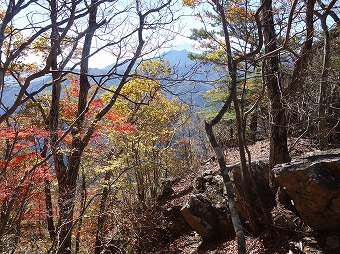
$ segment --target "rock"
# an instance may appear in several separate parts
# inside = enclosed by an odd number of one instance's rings
[[[269,174],[270,170],[268,161],[259,160],[252,162],[252,172],[254,176],[258,191],[262,198],[265,206],[264,208],[269,212],[275,205],[275,197],[271,190],[269,182]],[[244,206],[244,193],[242,185],[242,175],[240,162],[232,165],[227,165],[230,177],[234,185],[234,189],[236,201],[237,208],[240,215],[243,220],[247,220],[248,216]],[[253,209],[260,222],[262,219],[262,213],[261,208],[257,199],[255,187],[251,185],[251,190],[250,192],[252,200],[255,200]]]
[[[160,192],[158,196],[158,200],[160,200],[171,195],[173,192],[172,186],[173,186],[175,180],[173,179],[162,179],[161,181],[160,188]]]
[[[304,222],[314,230],[319,232],[340,231],[340,150],[332,150],[323,152],[316,153],[303,158],[297,159],[285,164],[276,165],[273,169],[275,180],[280,186],[284,188],[293,201],[294,205]]]
[[[284,229],[293,231],[295,230],[299,230],[301,226],[301,219],[294,214],[294,213],[289,210],[285,210],[283,209],[273,217],[273,223],[276,228]]]
[[[203,171],[201,175],[197,176],[194,181],[194,189],[196,193],[201,193],[205,192],[207,188],[212,185],[216,185],[216,184],[220,186],[222,185],[222,190],[223,188],[223,178],[220,176],[219,171],[213,170],[205,170],[207,171]],[[222,192],[223,194],[223,189]]]
[[[205,188],[205,181],[203,176],[200,176],[196,177],[193,184],[195,192],[200,193],[200,192],[204,192]]]
[[[218,170],[206,170],[194,180],[194,194],[186,201],[181,210],[181,212],[187,223],[205,240],[218,238],[224,236],[230,236],[234,235],[234,230],[231,221],[227,203],[226,192],[223,180],[223,178]],[[252,168],[259,191],[263,198],[268,210],[275,204],[274,196],[271,192],[269,185],[269,167],[267,162],[257,161],[252,164]],[[232,165],[227,165],[228,170],[233,181],[236,199],[237,208],[241,218],[245,224],[247,219],[247,214],[244,208],[244,202],[242,184],[242,176],[240,164],[234,164]],[[260,215],[261,211],[259,206],[256,206],[256,214]],[[256,200],[256,195],[254,189],[252,189],[253,198]],[[261,216],[257,217],[261,220]]]
[[[184,218],[181,214],[181,212],[182,206],[177,205],[169,208],[163,212],[166,218],[168,219],[169,223],[167,226],[167,228],[172,236],[176,237],[188,231],[190,228],[184,219]]]
[[[289,250],[288,254],[303,254],[303,246],[301,241],[297,242],[289,242]]]
[[[195,194],[190,197],[183,206],[181,210],[181,213],[187,223],[201,236],[203,240],[209,240],[234,235],[234,231],[230,216],[225,200],[222,196],[217,196],[213,199],[209,198],[204,194]]]

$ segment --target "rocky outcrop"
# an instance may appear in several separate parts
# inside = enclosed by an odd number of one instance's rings
[[[164,198],[169,197],[173,192],[172,186],[176,181],[175,179],[165,178],[166,179],[161,179],[160,184],[160,188],[158,196],[158,200],[160,200]]]
[[[224,192],[223,178],[217,173],[219,172],[210,170],[204,172],[194,180],[194,184],[195,194],[191,195],[188,200],[186,200],[181,210],[181,213],[187,223],[205,240],[209,240],[233,235],[234,232]]]
[[[310,226],[313,230],[323,232],[335,231],[340,232],[340,150],[329,151],[316,153],[299,159],[293,160],[292,162],[275,166],[273,170],[277,184],[283,187],[293,201],[294,205],[304,222]]]
[[[181,214],[182,205],[176,205],[172,206],[164,211],[163,213],[167,219],[168,223],[167,225],[167,229],[170,235],[174,237],[176,237],[184,233],[185,232],[190,231],[190,227],[184,219],[184,218]]]
[[[194,180],[194,194],[190,196],[181,209],[181,214],[189,225],[205,240],[234,235],[234,231],[229,212],[223,179],[217,167],[215,170],[209,170],[205,171]],[[274,205],[274,197],[271,193],[269,186],[269,181],[268,177],[269,173],[269,168],[268,163],[260,161],[251,163],[254,176],[258,189],[269,209]],[[244,202],[242,182],[242,176],[240,164],[227,165],[229,173],[234,184],[235,197],[240,217],[243,218],[244,223],[246,223],[247,215],[244,206]],[[258,205],[255,209],[257,210],[257,214],[261,214],[260,208]],[[251,192],[254,197],[252,198],[256,198],[254,187]],[[262,218],[258,216],[260,223]]]
[[[251,199],[255,201],[253,203],[254,207],[252,208],[260,224],[263,222],[263,215],[257,195],[261,197],[266,210],[269,211],[274,207],[275,203],[275,197],[270,188],[269,181],[269,175],[270,169],[268,161],[261,160],[257,161],[253,161],[251,166],[253,176],[256,183],[256,189],[254,185],[250,186],[250,191]],[[234,189],[237,207],[239,214],[243,220],[247,220],[247,212],[245,208],[244,194],[242,183],[242,174],[240,162],[232,165],[227,165],[230,177],[234,185]]]
[[[224,201],[220,206],[215,203],[204,194],[197,194],[191,196],[184,205],[181,210],[182,215],[187,223],[201,236],[203,240],[209,240],[234,235],[234,232],[227,206]]]

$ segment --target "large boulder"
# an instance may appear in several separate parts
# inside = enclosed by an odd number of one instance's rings
[[[227,205],[224,200],[219,206],[204,194],[194,194],[186,201],[181,210],[181,213],[187,223],[201,236],[203,240],[210,240],[228,236],[234,235],[233,227]]]
[[[185,221],[183,216],[181,214],[182,205],[174,205],[167,209],[163,212],[167,220],[167,230],[168,230],[171,237],[177,237],[186,232],[190,231],[190,227],[186,221]]]
[[[176,179],[166,178],[165,179],[161,179],[160,184],[160,188],[159,192],[158,197],[157,197],[159,201],[167,197],[168,197],[173,193],[173,189],[172,188],[174,184],[176,181]]]
[[[310,226],[313,230],[323,232],[335,231],[340,232],[340,150],[333,150],[324,152],[318,152],[302,158],[291,161],[293,162],[277,165],[273,169],[276,183],[284,189],[292,199],[294,205],[304,222]]]
[[[262,200],[264,207],[263,207],[266,211],[270,211],[275,205],[275,197],[271,190],[270,186],[270,182],[269,175],[270,171],[269,162],[262,160],[252,161],[251,172],[255,180],[256,188],[252,183],[249,190],[251,198],[254,202],[253,203],[253,210],[256,216],[257,216],[258,222],[263,223],[263,212],[258,201],[258,194]],[[242,172],[240,163],[233,164],[227,165],[227,169],[234,186],[234,190],[236,202],[237,207],[239,214],[243,220],[247,220],[248,216],[245,207],[244,188],[242,182]],[[245,186],[248,188],[250,186]]]
[[[194,194],[189,197],[184,204],[181,210],[182,215],[190,226],[205,240],[215,239],[220,237],[231,236],[235,235],[229,212],[227,201],[226,192],[223,180],[219,170],[216,168],[214,169],[205,171],[194,180]],[[257,184],[257,188],[264,202],[268,207],[265,209],[270,209],[273,205],[274,201],[274,197],[271,193],[269,185],[269,168],[268,163],[260,161],[252,162],[252,167],[254,178]],[[247,213],[244,207],[244,202],[242,182],[242,174],[240,164],[234,164],[226,166],[234,185],[234,189],[237,208],[240,216],[244,223],[247,224]],[[261,209],[257,204],[255,212],[261,223]],[[255,190],[252,185],[251,192],[252,198],[256,200]]]
[[[229,212],[225,195],[225,191],[222,177],[217,170],[206,170],[194,180],[194,194],[189,197],[185,202],[181,210],[181,213],[187,223],[201,236],[203,240],[209,240],[234,235],[234,231]]]

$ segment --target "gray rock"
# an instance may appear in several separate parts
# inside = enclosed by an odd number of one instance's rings
[[[208,240],[234,235],[234,231],[231,220],[226,203],[224,202],[222,197],[217,196],[213,199],[209,198],[204,194],[194,194],[186,201],[181,210],[181,213],[187,223],[201,236],[203,240]]]
[[[181,212],[187,223],[205,240],[218,238],[224,236],[230,236],[234,235],[234,231],[229,212],[223,178],[218,170],[206,170],[194,180],[194,194],[190,196],[183,206]],[[271,192],[269,185],[269,167],[267,163],[261,161],[252,163],[252,167],[259,190],[268,207],[272,207],[274,196]],[[234,164],[232,165],[227,165],[227,168],[233,181],[236,199],[237,209],[245,224],[248,216],[244,208],[244,202],[242,186],[242,176],[240,166],[240,164]],[[256,207],[258,214],[261,214],[260,207]],[[253,198],[256,198],[255,191],[252,190]]]
[[[195,192],[199,193],[204,192],[205,186],[204,187],[205,181],[203,176],[199,176],[195,178],[193,185]]]
[[[295,214],[288,210],[284,210],[280,213],[276,214],[273,218],[273,223],[276,228],[279,228],[288,230],[292,230],[292,231],[300,229],[301,225],[301,223],[300,218],[295,215]]]
[[[189,225],[188,225],[181,214],[181,212],[182,206],[179,206],[175,205],[177,206],[173,206],[164,211],[164,214],[166,218],[167,218],[169,222],[168,227],[169,232],[171,235],[176,237],[191,229],[190,228]]]
[[[172,187],[175,181],[174,179],[170,179],[166,178],[168,179],[163,179],[161,180],[160,189],[159,196],[158,194],[158,199],[161,199],[170,196],[173,192],[173,191]]]
[[[330,151],[320,152],[303,158],[297,159],[289,163],[277,165],[273,168],[276,182],[285,189],[285,190],[292,199],[295,207],[303,220],[307,224],[315,231],[326,232],[333,231],[340,232],[340,150],[332,150]]]
[[[270,186],[269,174],[270,170],[268,161],[258,160],[260,161],[253,161],[251,169],[255,179],[259,193],[263,200],[265,206],[264,208],[269,211],[275,206],[275,196],[272,192]],[[236,201],[237,208],[240,215],[243,220],[247,220],[248,216],[244,206],[244,199],[242,183],[242,174],[241,167],[240,163],[230,165],[226,165],[231,179],[234,185],[234,189]],[[254,202],[255,206],[253,209],[260,222],[262,215],[261,208],[258,202]],[[257,201],[257,197],[256,192],[254,186],[251,186],[251,198]]]

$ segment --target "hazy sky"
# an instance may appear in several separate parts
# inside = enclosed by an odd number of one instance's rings
[[[177,32],[181,34],[176,36],[175,40],[168,43],[167,48],[159,50],[163,53],[172,49],[177,50],[182,50],[195,51],[195,48],[193,46],[195,42],[187,38],[191,33],[190,29],[201,27],[200,23],[197,19],[192,16],[193,10],[189,8],[185,7],[179,7],[179,12],[176,14],[183,16],[174,29],[176,33]],[[40,20],[49,23],[49,18],[45,15],[40,14],[45,12],[39,12],[39,6],[31,5],[33,6],[24,10],[15,21],[16,25],[20,27],[25,27],[28,23],[27,19],[33,20],[36,22]],[[93,68],[103,68],[113,63],[116,59],[111,54],[105,51],[103,51],[90,58],[89,66]],[[28,60],[27,58],[27,62],[38,62],[42,60],[37,54],[37,56],[31,54]]]
[[[165,52],[171,50],[182,50],[193,51],[197,52],[197,49],[194,48],[195,41],[190,40],[188,37],[191,33],[191,28],[198,28],[202,27],[202,26],[199,20],[192,16],[193,10],[187,7],[182,7],[182,11],[183,17],[179,23],[180,29],[178,29],[181,35],[177,35],[175,39],[169,43],[168,47],[161,50],[161,52]],[[109,65],[114,61],[114,57],[110,57],[109,53],[104,51],[99,53],[92,57],[90,63],[89,62],[90,67],[97,68],[103,68]]]

